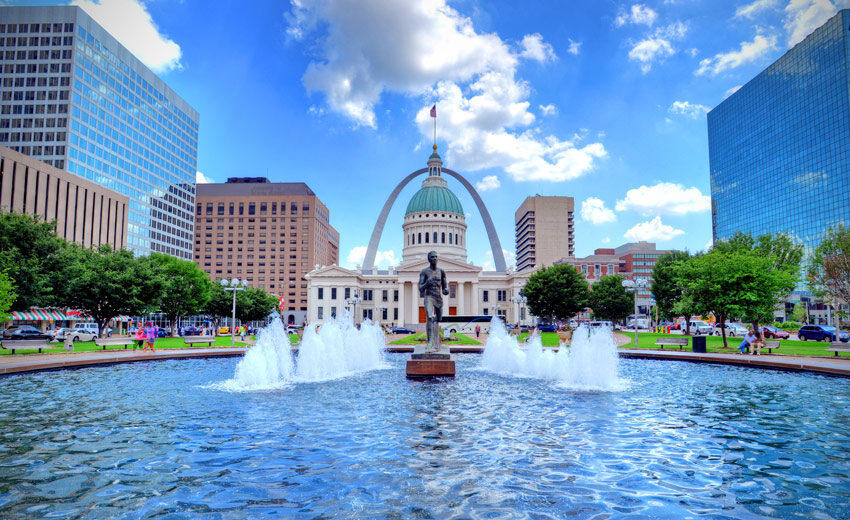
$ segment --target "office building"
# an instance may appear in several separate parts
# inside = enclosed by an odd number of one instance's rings
[[[162,252],[186,259],[192,259],[194,188],[197,165],[198,113],[80,8],[73,6],[38,7],[0,6],[0,144],[123,194],[129,198],[127,246],[136,253]]]
[[[197,265],[213,279],[236,278],[248,280],[249,284],[285,299],[284,318],[290,323],[301,324],[306,316],[308,301],[306,274],[318,265],[333,265],[339,263],[339,234],[330,224],[329,210],[305,183],[271,183],[265,177],[251,178],[231,178],[225,183],[197,184],[194,259]]]
[[[13,212],[33,215],[44,221],[56,221],[56,234],[61,238],[89,248],[94,248],[107,243],[114,248],[124,248],[127,244],[128,214],[129,200],[126,196],[60,169],[14,151],[4,146],[0,146],[0,212]]]
[[[842,10],[708,113],[708,127],[712,208],[712,230],[715,241],[728,238],[739,230],[756,236],[767,233],[788,232],[796,237],[808,248],[816,247],[830,226],[850,223],[850,97],[847,92],[850,80],[850,10]]]
[[[537,195],[533,197],[527,197],[515,213],[516,261],[517,270],[522,271],[538,266],[553,265],[558,259],[573,257],[575,253],[574,230],[574,201],[573,197]]]

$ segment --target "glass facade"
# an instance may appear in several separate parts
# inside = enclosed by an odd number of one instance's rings
[[[710,112],[708,119],[713,236],[715,240],[728,238],[739,230],[756,236],[765,233],[788,232],[795,236],[808,248],[816,247],[829,227],[839,223],[850,224],[850,61],[850,10],[842,10]]]
[[[4,145],[124,194],[130,198],[128,248],[140,255],[156,251],[191,260],[193,251],[195,184],[197,165],[198,113],[78,7],[0,7],[0,144]]]

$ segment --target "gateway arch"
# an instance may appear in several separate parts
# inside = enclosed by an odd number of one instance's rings
[[[378,247],[387,218],[392,207],[403,188],[414,178],[429,171],[429,168],[422,168],[411,173],[400,182],[392,192],[385,203],[373,230],[361,271],[366,272],[373,269]],[[441,167],[440,172],[449,174],[460,182],[467,190],[474,200],[484,223],[492,251],[496,271],[506,272],[506,264],[498,236],[486,206],[473,186],[461,175],[449,169]]]

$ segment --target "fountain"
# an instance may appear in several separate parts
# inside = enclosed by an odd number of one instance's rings
[[[516,337],[509,335],[503,323],[497,318],[493,318],[487,343],[479,367],[483,370],[509,376],[536,378],[556,381],[563,387],[578,390],[592,390],[615,391],[624,389],[626,385],[618,376],[619,359],[611,330],[607,328],[590,329],[584,326],[578,328],[573,335],[572,343],[569,348],[562,343],[557,352],[543,347],[540,336],[536,333],[530,337],[525,345],[521,346]]]

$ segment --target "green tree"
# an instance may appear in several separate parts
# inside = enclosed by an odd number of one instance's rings
[[[756,326],[760,320],[767,320],[772,314],[777,303],[793,287],[796,277],[787,270],[775,268],[776,260],[772,255],[764,256],[759,252],[752,250],[730,251],[716,248],[707,254],[699,255],[680,265],[679,274],[686,282],[685,295],[697,304],[699,310],[703,312],[712,311],[718,319],[719,326],[723,327],[729,317],[742,317]],[[723,330],[724,347],[728,345],[724,328]]]
[[[262,289],[251,287],[247,287],[245,291],[241,291],[237,296],[237,317],[242,323],[246,322],[263,320],[269,316],[272,311],[276,309],[278,302],[277,298],[268,294]]]
[[[97,322],[102,332],[111,319],[122,314],[133,315],[142,315],[158,309],[162,297],[163,283],[162,278],[151,267],[151,262],[136,258],[127,250],[114,250],[108,245],[102,245],[96,250],[85,249],[74,244],[64,250],[60,258],[64,267],[60,273],[64,280],[61,294],[68,306],[82,310]]]
[[[669,320],[680,314],[676,310],[676,305],[682,302],[684,291],[684,282],[676,276],[677,270],[676,265],[689,260],[692,256],[686,251],[673,251],[662,256],[654,265],[652,275],[652,292],[659,315],[663,319]]]
[[[828,296],[834,303],[850,303],[850,228],[840,225],[830,229],[822,241],[814,251],[807,269],[807,282],[812,291],[818,296]]]
[[[629,292],[621,285],[625,278],[619,275],[609,275],[602,278],[590,287],[589,305],[593,311],[594,316],[598,319],[617,321],[627,318],[634,310],[635,297],[633,292]]]
[[[527,305],[532,314],[539,317],[559,319],[568,319],[587,307],[590,294],[587,283],[583,276],[570,264],[557,264],[550,267],[543,268],[530,276],[523,290],[523,294],[527,299]]]
[[[4,321],[10,318],[8,313],[18,295],[14,291],[14,287],[8,276],[4,271],[0,271],[0,321]]]
[[[222,317],[231,316],[232,310],[232,293],[224,290],[220,280],[210,283],[209,292],[210,299],[203,308],[202,312],[211,318],[215,331],[217,332]]]
[[[803,302],[799,302],[794,305],[792,316],[792,320],[796,322],[805,323],[807,322],[807,310],[805,305]]]
[[[193,262],[179,259],[175,257],[159,253],[153,253],[148,258],[150,268],[161,281],[163,285],[162,297],[159,302],[159,310],[167,316],[172,326],[171,336],[176,336],[178,331],[176,325],[179,317],[201,313],[209,301],[211,291],[209,277]]]
[[[33,216],[17,213],[1,213],[0,218],[0,271],[5,271],[16,289],[17,297],[14,303],[14,309],[25,310],[34,306],[45,307],[62,303],[56,299],[57,293],[57,279],[52,275],[59,267],[58,256],[67,244],[55,235],[55,222],[43,223]]]

